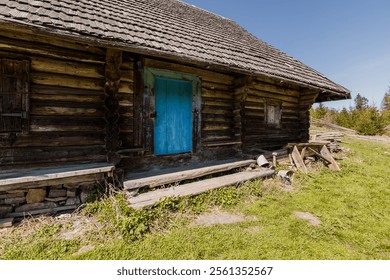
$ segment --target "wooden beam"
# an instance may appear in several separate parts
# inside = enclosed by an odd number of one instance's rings
[[[202,177],[208,175],[222,172],[231,170],[237,168],[244,167],[257,162],[254,160],[246,160],[243,161],[228,163],[205,167],[182,171],[159,175],[147,175],[146,173],[144,178],[135,179],[124,181],[123,185],[125,190],[137,189],[145,186],[154,187],[177,182],[190,179]]]
[[[130,206],[137,209],[144,207],[151,206],[157,202],[162,200],[168,197],[176,197],[191,196],[200,194],[207,191],[227,186],[232,186],[240,184],[247,181],[270,176],[274,175],[274,170],[268,169],[258,171],[244,172],[222,176],[201,181],[186,184],[175,187],[160,189],[152,192],[148,192],[129,199]]]
[[[22,188],[29,188],[33,183],[34,187],[45,186],[49,184],[55,184],[56,182],[75,181],[88,178],[89,180],[98,178],[97,174],[108,173],[112,173],[116,167],[110,164],[103,163],[103,164],[83,164],[66,167],[41,170],[32,170],[25,173],[24,174],[20,171],[11,176],[6,173],[0,174],[0,191],[7,191]]]

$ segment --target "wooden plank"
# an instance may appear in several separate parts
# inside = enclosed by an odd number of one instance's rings
[[[0,228],[12,227],[13,226],[14,218],[7,218],[3,219],[0,219]]]
[[[332,162],[326,157],[325,157],[313,149],[309,147],[307,148],[318,157],[322,159],[328,164],[332,164]]]
[[[296,146],[294,146],[292,153],[291,152],[292,158],[295,164],[298,169],[299,170],[304,173],[308,173],[307,168],[304,163],[300,153],[299,152]]]
[[[332,162],[331,163],[328,167],[333,170],[340,171],[342,171],[341,170],[338,164],[334,159],[330,152],[325,145],[321,148],[320,154],[321,153],[328,161]]]
[[[301,155],[301,158],[304,159],[306,152],[307,147],[303,147],[303,148],[300,155]]]
[[[152,187],[160,186],[166,184],[178,182],[185,180],[192,179],[212,174],[231,170],[237,168],[250,165],[257,162],[254,160],[246,160],[242,161],[222,164],[200,168],[160,175],[154,176],[150,176],[143,178],[124,181],[123,185],[125,190],[137,189],[141,187],[147,186]]]
[[[61,180],[67,178],[72,178],[81,176],[92,175],[111,172],[115,169],[114,165],[104,163],[102,164],[82,164],[74,166],[55,169],[35,170],[28,172],[25,176],[21,176],[9,178],[3,175],[4,179],[0,179],[0,190],[8,190],[13,189],[13,186],[18,186],[28,184],[32,184],[35,186],[39,186],[38,182],[45,182],[46,185],[48,182]]]
[[[274,170],[268,169],[258,171],[244,172],[233,174],[223,176],[177,186],[178,187],[174,187],[162,189],[145,193],[129,199],[130,206],[137,209],[142,207],[151,206],[155,203],[165,198],[170,197],[180,197],[192,195],[197,195],[207,191],[227,186],[237,185],[247,181],[265,177],[270,176],[274,174]]]
[[[44,209],[40,209],[23,212],[16,212],[7,214],[6,217],[13,218],[19,217],[23,217],[33,215],[50,214],[54,214],[61,211],[68,211],[77,209],[80,206],[78,205],[72,205],[68,206],[63,206],[48,208]]]

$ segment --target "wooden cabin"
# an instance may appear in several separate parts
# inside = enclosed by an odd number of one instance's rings
[[[235,157],[244,158],[257,153],[257,149],[272,149],[281,147],[290,142],[306,142],[309,134],[309,110],[313,103],[351,98],[349,91],[311,68],[260,40],[232,21],[177,0],[125,0],[119,1],[77,0],[20,0],[0,2],[0,215],[14,210],[25,202],[30,189],[42,188],[47,197],[51,189],[59,191],[60,197],[66,197],[66,193],[97,174],[103,178],[115,170],[139,170]],[[54,168],[51,181],[33,172]],[[40,197],[29,203],[59,202],[54,199],[47,201]]]

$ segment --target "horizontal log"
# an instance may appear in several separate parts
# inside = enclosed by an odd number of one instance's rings
[[[233,108],[233,100],[228,100],[220,99],[214,98],[216,99],[207,98],[203,98],[202,100],[202,104],[205,106],[217,106]]]
[[[121,81],[130,82],[134,82],[134,71],[132,70],[122,70],[120,71],[121,73]]]
[[[202,131],[214,131],[227,130],[231,131],[233,129],[232,125],[228,124],[224,124],[216,125],[207,124],[202,127]]]
[[[232,117],[233,115],[233,110],[232,108],[228,108],[214,107],[208,106],[210,107],[203,107],[202,110],[202,116],[203,114],[222,115],[228,117]]]
[[[218,90],[222,91],[231,92],[231,85],[222,84],[220,83],[210,82],[202,80],[202,89],[214,90]]]
[[[214,82],[229,85],[233,85],[233,77],[225,74],[220,73],[202,69],[198,68],[175,63],[162,61],[146,58],[144,63],[145,67],[148,67],[160,69],[165,69],[173,71],[186,73],[194,75],[199,76],[205,81]]]
[[[76,103],[103,103],[106,96],[102,95],[76,95],[68,94],[64,95],[54,94],[43,94],[33,93],[30,95],[31,101],[32,103],[36,102],[45,101],[63,102]]]
[[[82,161],[85,162],[94,162],[105,161],[106,159],[104,146],[97,145],[99,146],[69,146],[61,148],[56,147],[34,148],[14,149],[0,150],[0,164],[5,165],[13,165],[22,164],[31,167],[41,163],[61,163]]]
[[[11,39],[4,37],[0,36],[0,50],[4,50],[6,51],[24,53],[28,55],[41,55],[46,57],[62,59],[77,61],[104,64],[105,62],[101,56],[93,54],[84,53],[53,46],[47,45],[37,42],[30,42]]]
[[[101,117],[105,116],[104,115],[104,109],[102,108],[73,108],[69,107],[51,106],[41,106],[34,104],[31,105],[30,113],[31,115],[46,116],[76,116]]]
[[[44,85],[74,88],[81,89],[94,90],[103,91],[104,81],[99,79],[85,78],[81,77],[77,79],[73,76],[58,74],[54,74],[40,73],[34,72],[36,73],[31,73],[31,83],[39,85]]]
[[[97,134],[93,136],[84,135],[89,132],[84,131],[78,131],[77,135],[68,135],[63,133],[54,135],[50,133],[36,133],[32,136],[21,136],[17,137],[16,141],[10,146],[7,148],[17,148],[36,147],[40,147],[44,144],[48,147],[57,147],[74,146],[82,144],[87,146],[94,145],[104,145],[104,134]]]
[[[300,96],[300,92],[297,90],[287,88],[284,86],[280,86],[273,84],[265,83],[258,81],[251,85],[251,89],[252,88],[256,90],[263,91],[280,95],[289,96],[297,98]]]
[[[105,49],[85,44],[80,44],[76,42],[72,42],[69,40],[63,40],[57,37],[51,36],[38,35],[37,33],[32,34],[16,32],[10,30],[2,29],[1,35],[5,37],[12,39],[20,40],[22,45],[26,42],[39,42],[46,45],[68,49],[74,51],[89,53],[97,55],[102,57],[102,60],[104,60],[105,54]]]
[[[33,94],[58,95],[87,95],[85,96],[94,95],[103,96],[104,99],[104,93],[103,89],[99,90],[94,90],[82,89],[65,87],[57,86],[45,85],[41,85],[31,84],[31,92],[33,96]]]
[[[270,93],[258,90],[249,89],[248,92],[250,95],[247,96],[250,98],[252,98],[248,96],[254,96],[262,98],[268,98],[270,99],[283,101],[292,103],[297,104],[299,103],[299,97],[287,96]]]
[[[227,91],[215,90],[211,90],[204,88],[202,88],[202,99],[205,98],[217,98],[221,99],[234,100],[234,97],[232,93]]]
[[[86,63],[65,61],[39,57],[31,57],[31,70],[37,72],[44,72],[49,73],[64,74],[81,77],[86,77],[99,79],[103,79],[105,70],[103,65],[90,64]]]
[[[205,143],[201,146],[206,147],[216,147],[233,146],[240,145],[243,143],[240,141],[233,141],[231,142],[226,142],[210,143]]]
[[[133,94],[134,92],[134,83],[131,82],[121,81],[119,85],[118,93],[127,94]]]

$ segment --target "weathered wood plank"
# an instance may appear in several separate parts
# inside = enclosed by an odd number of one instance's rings
[[[130,206],[137,209],[144,207],[151,206],[157,202],[165,198],[170,197],[180,197],[192,195],[197,195],[207,191],[227,186],[236,185],[241,184],[247,181],[252,180],[259,178],[270,176],[274,174],[274,170],[269,169],[265,169],[265,170],[249,172],[244,172],[208,179],[201,181],[186,184],[175,187],[167,188],[149,192],[137,196],[129,199]]]
[[[334,159],[332,155],[325,145],[321,148],[321,149],[320,153],[331,163],[328,167],[333,170],[340,171],[341,171],[341,169],[338,164]]]
[[[68,211],[77,209],[80,206],[78,205],[71,205],[67,206],[61,206],[48,208],[44,209],[40,209],[22,212],[16,212],[7,214],[6,217],[13,217],[11,218],[23,217],[33,215],[50,214],[54,214],[63,211]]]
[[[139,188],[145,186],[153,187],[160,186],[166,184],[183,181],[184,180],[196,178],[204,176],[211,174],[218,173],[249,165],[256,162],[255,160],[246,160],[237,162],[229,163],[200,168],[184,171],[154,176],[151,176],[139,179],[128,180],[123,183],[125,189],[130,190]]]
[[[73,182],[78,177],[80,177],[91,175],[93,176],[104,173],[109,173],[114,172],[115,166],[110,164],[104,163],[100,163],[98,164],[83,164],[66,167],[59,168],[55,169],[42,169],[32,170],[18,176],[13,175],[11,178],[7,177],[7,174],[0,174],[0,191],[5,191],[14,190],[21,187],[34,185],[36,187],[44,186],[48,184],[56,184],[53,182],[62,182],[66,181],[62,179],[70,178]]]
[[[5,219],[0,219],[0,228],[12,227],[14,222],[14,218],[3,218]]]
[[[225,74],[220,73],[194,67],[185,65],[179,64],[157,60],[146,58],[145,61],[145,67],[148,67],[160,69],[165,69],[180,72],[188,73],[202,77],[202,80],[230,85],[232,85],[233,81],[233,77]]]
[[[104,78],[104,69],[103,65],[90,64],[86,63],[65,61],[58,60],[39,57],[32,57],[31,62],[31,67],[32,71],[41,72],[61,74],[67,73],[65,74],[80,77],[85,77],[101,79]]]
[[[25,53],[30,54],[40,55],[53,58],[66,59],[72,59],[76,61],[96,63],[104,64],[104,61],[101,56],[96,55],[87,53],[75,52],[74,50],[70,50],[58,47],[45,45],[40,43],[24,42],[17,40],[11,39],[4,37],[0,37],[0,50],[3,50],[13,52],[21,52]]]
[[[24,42],[34,42],[38,41],[43,44],[68,49],[75,51],[95,54],[100,55],[103,59],[105,52],[103,48],[95,47],[91,45],[88,45],[84,43],[82,44],[68,40],[64,40],[57,37],[51,36],[37,35],[36,32],[32,34],[17,32],[10,30],[2,29],[1,35],[13,39],[20,40],[21,44],[24,44]],[[23,30],[26,31],[28,30]]]
[[[37,72],[33,72],[31,75],[31,82],[35,84],[42,85],[46,85],[64,87],[74,88],[81,89],[94,90],[103,91],[104,80],[98,79],[79,77],[76,80],[74,76],[67,75],[61,74],[57,74]]]
[[[296,146],[295,145],[291,154],[294,162],[296,166],[301,172],[306,173],[308,172],[307,169],[306,165],[304,163],[300,153],[299,152]]]
[[[322,159],[328,164],[332,164],[332,162],[327,158],[322,155],[313,149],[309,147],[308,148],[313,154]],[[303,148],[306,149],[306,147]]]

